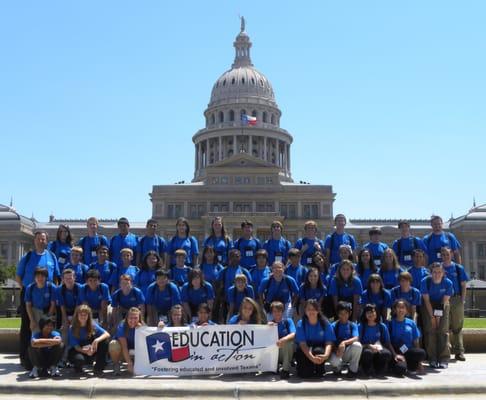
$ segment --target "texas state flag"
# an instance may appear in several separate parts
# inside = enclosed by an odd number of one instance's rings
[[[146,341],[149,360],[150,364],[162,359],[167,359],[171,362],[175,362],[182,361],[189,358],[190,353],[188,345],[183,347],[172,348],[171,343],[171,339],[169,334],[164,332],[158,332],[153,334],[146,337]]]
[[[257,118],[256,117],[244,114],[241,114],[241,121],[243,125],[255,126],[257,122]]]

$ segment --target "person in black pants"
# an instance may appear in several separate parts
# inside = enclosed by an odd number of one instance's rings
[[[95,359],[94,374],[101,375],[106,364],[106,356],[108,349],[108,342],[111,335],[99,325],[93,322],[91,308],[86,305],[81,305],[76,308],[73,318],[72,324],[69,330],[69,344],[71,348],[68,356],[69,360],[74,366],[75,372],[82,373],[85,364],[91,364]]]
[[[392,353],[389,349],[391,346],[389,334],[387,326],[381,321],[375,304],[366,304],[364,308],[359,327],[359,339],[363,347],[361,355],[360,364],[364,374],[370,376],[374,374],[381,377],[387,371],[388,365],[392,357]]]
[[[63,345],[60,333],[54,330],[56,321],[55,321],[54,317],[42,317],[39,321],[39,328],[40,330],[32,334],[31,344],[28,349],[29,357],[33,365],[33,367],[29,375],[32,378],[37,378],[40,373],[47,371],[50,376],[61,376],[57,366],[58,363],[61,358],[63,351]]]

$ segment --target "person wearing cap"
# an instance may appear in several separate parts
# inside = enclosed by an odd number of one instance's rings
[[[344,214],[337,214],[334,219],[335,227],[335,231],[331,234],[327,235],[324,243],[324,247],[326,254],[327,258],[331,265],[337,263],[341,261],[339,250],[341,245],[346,245],[350,246],[353,252],[356,250],[357,245],[354,236],[350,234],[345,232],[345,226],[347,222],[346,218]]]
[[[389,246],[385,243],[380,241],[380,239],[382,232],[379,227],[373,226],[369,231],[370,241],[366,243],[363,247],[370,250],[374,262],[377,267],[381,267],[382,257],[385,251]]]
[[[101,246],[109,246],[109,242],[106,236],[98,234],[99,223],[96,217],[90,217],[87,221],[87,235],[80,239],[77,245],[83,249],[83,263],[87,265],[97,261],[97,249]]]
[[[175,265],[170,268],[170,279],[181,289],[183,285],[189,281],[189,273],[191,272],[192,268],[184,264],[187,258],[186,250],[181,249],[177,249],[174,254],[175,254],[175,258],[176,262]]]
[[[234,247],[240,251],[241,255],[241,260],[240,262],[241,266],[247,269],[251,268],[252,266],[256,264],[256,252],[263,247],[260,242],[257,238],[253,236],[253,224],[250,220],[246,220],[241,223],[241,228],[243,232],[241,237],[234,242]]]
[[[306,266],[311,265],[313,261],[312,258],[315,252],[320,252],[324,254],[324,241],[317,237],[317,225],[315,221],[309,220],[304,225],[304,237],[297,240],[294,247],[301,251],[301,261],[302,265]]]
[[[263,249],[267,250],[268,256],[268,264],[272,265],[274,261],[280,261],[286,264],[288,259],[288,253],[291,247],[291,243],[286,238],[282,236],[283,230],[283,224],[279,221],[273,221],[270,227],[271,231],[271,235],[269,239],[263,244]]]
[[[176,265],[176,250],[184,250],[186,254],[186,258],[184,264],[190,267],[196,266],[199,253],[198,241],[195,237],[190,235],[190,229],[189,222],[183,217],[177,219],[176,224],[176,233],[167,244],[167,266],[172,267]]]
[[[127,218],[123,217],[118,220],[117,224],[119,233],[111,238],[109,248],[110,246],[110,259],[119,267],[123,264],[121,258],[121,250],[127,248],[132,250],[134,259],[136,259],[138,242],[138,237],[129,231],[130,224]],[[116,285],[118,285],[118,276],[117,281]]]
[[[399,227],[402,236],[394,241],[392,247],[396,254],[398,258],[400,265],[404,266],[408,268],[413,267],[413,262],[412,258],[414,249],[420,249],[426,252],[427,249],[424,243],[420,238],[412,236],[410,232],[410,222],[406,220],[401,220],[398,224],[398,229]]]
[[[137,265],[142,266],[143,261],[146,255],[149,251],[155,251],[159,256],[161,260],[165,260],[165,256],[167,249],[167,244],[164,238],[163,238],[157,234],[158,224],[156,220],[151,218],[147,221],[146,226],[146,235],[139,239],[137,250]]]
[[[441,253],[441,247],[449,247],[453,253],[453,260],[459,264],[463,263],[462,262],[460,251],[461,245],[453,233],[443,231],[443,221],[441,217],[435,215],[431,217],[431,222],[432,232],[423,237],[423,241],[427,249],[428,263],[429,265],[435,262],[442,262]]]

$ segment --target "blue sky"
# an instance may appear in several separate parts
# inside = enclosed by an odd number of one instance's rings
[[[337,195],[334,210],[355,218],[427,217],[434,213],[459,216],[469,210],[474,195],[478,204],[486,202],[486,24],[486,3],[482,1],[355,1],[340,2],[320,1],[299,2],[223,1],[194,2],[130,1],[21,1],[0,3],[0,168],[0,203],[8,204],[12,195],[18,212],[46,221],[52,211],[56,217],[84,218],[91,215],[112,219],[124,215],[133,220],[145,220],[152,212],[148,194],[153,185],[192,180],[194,164],[192,135],[204,125],[203,112],[208,102],[213,83],[232,63],[234,56],[232,43],[239,30],[238,13],[245,16],[252,43],[252,63],[271,80],[282,113],[281,125],[295,137],[292,147],[292,172],[295,181],[304,180],[316,184],[332,184]]]

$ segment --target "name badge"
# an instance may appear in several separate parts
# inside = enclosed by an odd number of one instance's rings
[[[129,351],[129,355],[130,357],[134,357],[135,355],[135,351],[134,349],[130,349]]]
[[[436,254],[437,259],[441,259],[441,253],[439,252],[437,253]]]
[[[275,261],[278,262],[282,262],[283,258],[282,256],[275,256]]]
[[[96,257],[97,256],[96,251],[91,251],[91,257]]]
[[[381,264],[381,260],[374,260],[374,262],[376,266],[380,266]]]
[[[95,323],[99,323],[99,319],[97,318],[92,318],[92,321]]]
[[[67,316],[67,320],[70,322],[72,322],[73,316],[71,315],[72,316]]]
[[[412,256],[410,255],[405,255],[404,257],[404,261],[410,261],[412,260]]]
[[[59,263],[64,264],[66,262],[66,258],[64,257],[59,257],[58,260]]]
[[[245,256],[248,257],[253,257],[253,252],[252,250],[248,250],[246,251],[245,252]]]
[[[408,351],[408,348],[405,344],[401,346],[400,349],[401,353],[404,354]]]
[[[218,255],[217,258],[219,262],[221,262],[223,258],[222,255]]]
[[[307,264],[312,264],[312,257],[308,257],[307,260]]]
[[[433,311],[433,315],[436,317],[442,317],[443,315],[443,310],[434,309]]]

